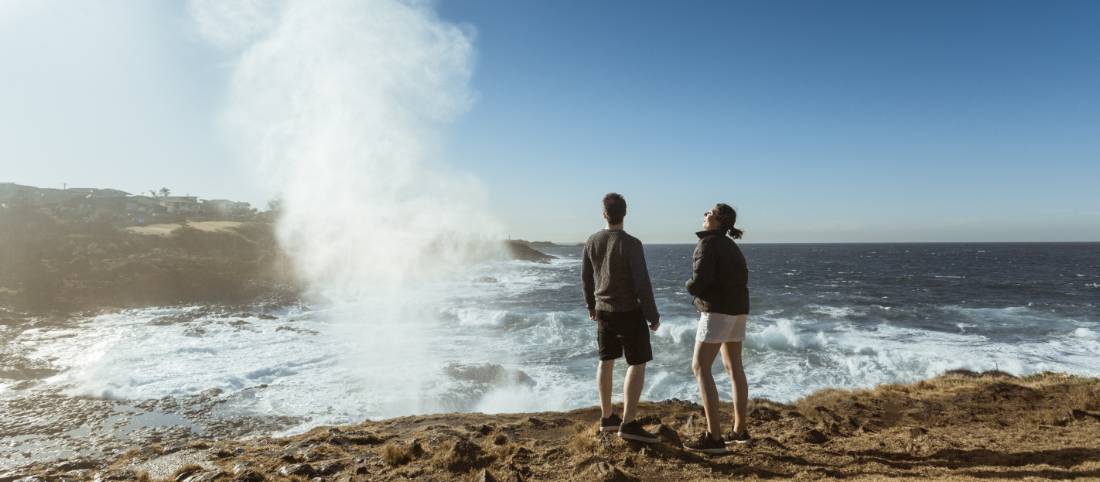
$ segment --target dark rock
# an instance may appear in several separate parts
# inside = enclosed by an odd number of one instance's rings
[[[665,443],[675,447],[679,447],[682,446],[682,440],[677,431],[666,425],[662,424],[656,428],[655,433],[660,440]]]
[[[212,482],[225,473],[219,469],[214,469],[214,470],[201,473],[196,473],[182,480],[182,482]]]
[[[822,444],[828,441],[829,439],[825,434],[815,429],[811,429],[805,433],[804,437],[804,441],[814,444]]]
[[[530,247],[527,243],[520,241],[507,241],[506,244],[513,260],[529,261],[541,263],[549,263],[550,259],[555,259],[555,257],[541,252]]]
[[[465,439],[457,439],[445,453],[441,460],[441,464],[447,469],[453,472],[466,472],[473,468],[479,467],[485,464],[485,455],[480,446]]]
[[[235,482],[263,482],[265,479],[263,475],[251,469],[245,469],[237,474],[232,480]]]
[[[637,482],[639,479],[624,472],[617,467],[606,462],[601,462],[595,463],[591,471],[592,478],[601,482]]]
[[[236,454],[232,451],[223,447],[218,447],[209,451],[209,456],[212,458],[219,459],[231,457]]]
[[[916,438],[924,435],[929,431],[922,427],[912,427],[909,431],[911,438]]]
[[[203,468],[196,466],[182,468],[176,473],[175,482],[180,482],[189,481],[192,475],[197,473],[199,471]]]
[[[296,476],[300,476],[311,477],[317,474],[314,469],[310,464],[300,463],[302,464],[292,464],[283,466],[278,470],[278,474],[285,477]]]
[[[1083,410],[1075,409],[1071,413],[1073,418],[1076,420],[1082,420],[1087,418],[1091,418],[1095,420],[1100,421],[1100,414],[1092,413]]]
[[[495,278],[487,276],[482,276],[484,277],[479,277],[474,279],[473,282],[476,283],[496,283],[499,281]]]
[[[293,449],[288,449],[279,457],[283,462],[292,463],[299,463],[304,460],[300,453]]]
[[[59,471],[85,470],[98,468],[99,464],[93,460],[85,459],[77,459],[75,460],[63,461],[57,464],[54,468]]]
[[[749,418],[754,421],[760,421],[762,422],[778,420],[782,418],[782,414],[778,411],[768,407],[758,406],[749,411]]]
[[[331,475],[335,474],[339,472],[345,468],[345,463],[338,461],[328,461],[318,464],[317,468],[316,473],[320,475]]]
[[[508,440],[507,436],[503,434],[498,434],[494,439],[493,441],[494,445],[504,445]]]
[[[476,482],[498,482],[498,479],[492,475],[493,474],[486,469],[482,469],[481,473],[473,480]]]
[[[513,463],[520,463],[522,464],[530,462],[533,455],[534,455],[532,451],[525,447],[519,446],[521,447],[517,447],[508,460]]]

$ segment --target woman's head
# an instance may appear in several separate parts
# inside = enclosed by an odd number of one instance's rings
[[[734,227],[737,216],[736,210],[724,203],[718,203],[704,214],[704,222],[703,227],[707,230],[719,230],[724,232],[735,239],[739,239],[744,235],[742,231]]]

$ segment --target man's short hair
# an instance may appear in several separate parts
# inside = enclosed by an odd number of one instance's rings
[[[609,223],[614,225],[622,223],[626,213],[627,205],[625,200],[620,194],[612,192],[605,195],[603,199],[604,212]]]

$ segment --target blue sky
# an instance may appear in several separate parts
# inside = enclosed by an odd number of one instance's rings
[[[747,242],[1100,240],[1100,195],[1094,187],[1100,171],[1100,2],[628,2],[443,0],[437,3],[440,17],[476,31],[475,103],[446,133],[445,161],[478,176],[485,184],[493,211],[516,237],[576,242],[600,226],[599,199],[607,190],[624,193],[630,206],[626,228],[647,242],[690,242],[705,210],[718,200],[738,207]],[[0,160],[0,180],[39,185],[110,185],[133,191],[163,186],[206,197],[231,197],[261,203],[269,194],[249,182],[246,170],[231,161],[214,125],[226,83],[226,58],[197,38],[184,7],[177,2],[30,2],[0,0],[0,59],[0,120],[0,131],[11,135]]]

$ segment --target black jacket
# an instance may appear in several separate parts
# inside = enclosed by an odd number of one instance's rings
[[[700,239],[693,254],[693,278],[687,282],[687,290],[695,297],[694,304],[699,311],[738,315],[749,313],[748,273],[745,259],[740,249],[733,240],[719,230],[696,232]]]

